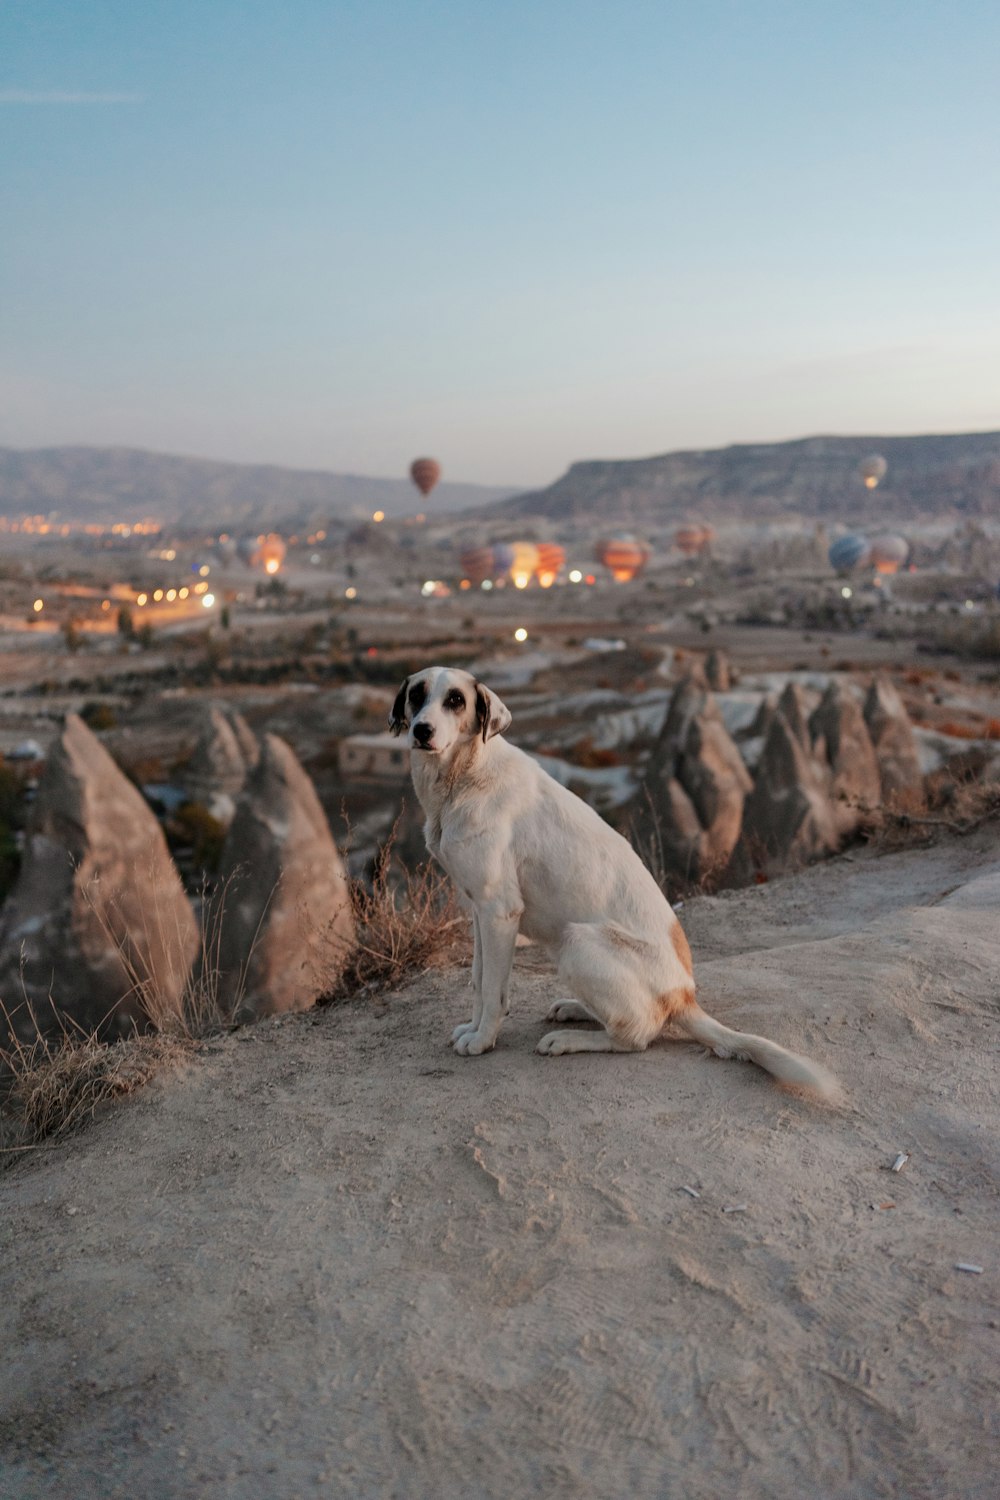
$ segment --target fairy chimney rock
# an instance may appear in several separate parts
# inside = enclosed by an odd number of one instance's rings
[[[815,757],[826,773],[829,793],[841,833],[845,835],[856,830],[866,809],[876,808],[881,802],[881,783],[877,758],[859,701],[849,687],[834,678],[810,718],[809,725]]]
[[[232,730],[243,758],[245,767],[248,772],[257,765],[260,755],[260,742],[241,713],[231,708],[225,708],[224,713]]]
[[[732,674],[727,656],[717,648],[713,648],[707,656],[704,669],[706,678],[709,685],[715,691],[728,692],[732,684]]]
[[[55,1021],[53,1007],[88,1031],[98,1028],[124,1033],[148,1020],[152,1009],[168,1013],[178,1008],[198,944],[197,924],[159,825],[143,798],[80,718],[70,714],[40,781],[26,841],[21,871],[0,917],[0,995],[23,1035],[33,1032],[24,1002],[29,1002],[44,1030]]]
[[[218,794],[234,798],[242,789],[248,773],[248,761],[233,723],[220,708],[212,706],[186,772],[186,783],[191,795],[199,801],[207,803]]]
[[[220,1007],[245,1019],[309,1008],[343,969],[355,936],[347,875],[313,784],[288,745],[275,735],[266,735],[258,763],[244,787],[223,851],[218,884],[222,903],[216,982]]]
[[[778,711],[783,717],[788,727],[804,750],[809,752],[811,748],[811,740],[809,726],[809,713],[804,691],[798,683],[789,680],[782,691],[776,706]]]
[[[774,871],[819,859],[835,851],[841,842],[836,818],[824,784],[824,778],[784,713],[777,710],[771,721],[757,768],[754,786],[745,804],[742,835],[734,868]]]
[[[880,776],[883,801],[891,806],[905,806],[918,802],[923,792],[923,778],[916,739],[911,722],[897,690],[886,678],[878,677],[872,682],[864,704],[864,719],[875,750]]]
[[[643,788],[644,800],[650,804],[657,824],[667,868],[694,882],[726,864],[740,834],[744,800],[752,784],[737,747],[728,733],[702,673],[696,671],[683,679],[675,690],[660,737],[652,753]]]

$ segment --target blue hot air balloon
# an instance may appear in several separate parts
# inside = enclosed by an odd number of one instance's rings
[[[828,561],[837,573],[847,573],[859,566],[866,564],[870,558],[870,545],[867,539],[855,534],[849,534],[839,538],[833,542],[828,551]]]

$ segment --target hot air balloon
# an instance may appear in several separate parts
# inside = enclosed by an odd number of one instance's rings
[[[866,487],[873,490],[885,476],[888,466],[887,462],[881,455],[873,454],[862,460],[859,466],[859,473]]]
[[[512,544],[513,548],[513,559],[509,569],[513,582],[517,588],[526,588],[538,566],[539,558],[539,549],[535,543],[522,541],[517,541]]]
[[[239,545],[239,554],[249,567],[261,568],[270,575],[276,574],[285,558],[287,549],[284,540],[274,532],[254,538],[244,538]]]
[[[684,556],[695,556],[707,550],[715,536],[714,528],[700,523],[687,523],[679,528],[674,537],[674,543]]]
[[[565,565],[565,551],[560,545],[550,542],[542,542],[537,545],[538,557],[536,568],[536,574],[540,587],[549,588],[554,582],[560,570]]]
[[[494,558],[494,548],[487,546],[464,549],[460,555],[460,563],[463,575],[474,583],[479,584],[493,576],[495,567]]]
[[[870,560],[870,544],[866,538],[852,533],[839,538],[832,543],[828,552],[828,561],[837,573],[845,574],[860,566],[866,565]]]
[[[630,536],[605,539],[599,542],[595,550],[595,559],[609,569],[617,582],[630,581],[645,567],[650,555],[650,549],[647,543]]]
[[[871,544],[871,560],[879,574],[887,575],[895,574],[908,558],[910,550],[909,545],[903,537],[893,534],[876,537]]]
[[[410,477],[424,498],[431,493],[441,477],[441,466],[436,460],[426,457],[414,459],[410,469]]]
[[[493,558],[494,576],[498,577],[510,571],[513,567],[515,554],[513,545],[508,543],[496,543],[493,548]]]

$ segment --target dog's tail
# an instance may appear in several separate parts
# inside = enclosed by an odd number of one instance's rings
[[[711,1049],[718,1057],[752,1061],[777,1079],[781,1084],[808,1092],[827,1102],[838,1102],[843,1094],[837,1079],[823,1067],[759,1035],[736,1032],[713,1019],[693,1000],[672,1018],[673,1024],[682,1032]]]

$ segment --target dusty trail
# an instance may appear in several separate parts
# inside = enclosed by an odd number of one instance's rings
[[[514,1013],[492,1057],[459,1060],[442,1044],[466,1008],[465,973],[430,975],[381,1006],[358,1005],[262,1025],[208,1045],[191,1066],[65,1145],[23,1161],[2,1179],[0,1493],[5,1500],[206,1497],[588,1497],[984,1497],[995,1493],[998,1328],[996,1035],[1000,965],[1000,849],[986,830],[973,840],[881,859],[855,855],[771,886],[689,905],[685,917],[707,1010],[823,1060],[848,1086],[849,1108],[838,1113],[795,1100],[751,1067],[708,1059],[689,1044],[660,1043],[644,1056],[534,1057],[553,980],[529,949],[515,965]],[[901,1174],[885,1170],[899,1149],[912,1154]],[[960,1260],[985,1267],[980,1276],[954,1270]]]

